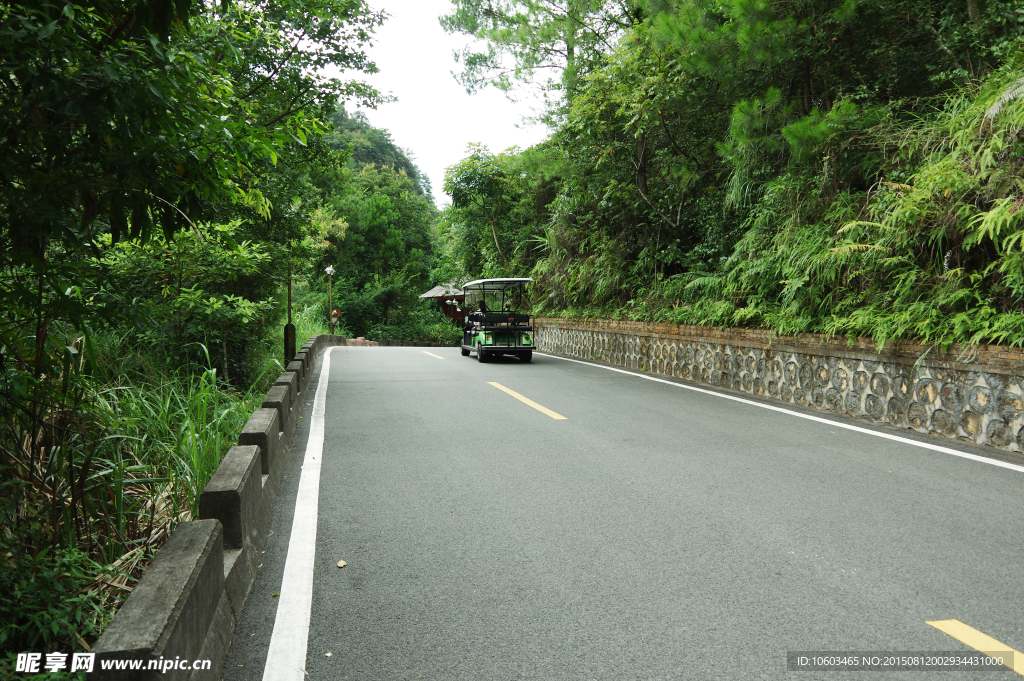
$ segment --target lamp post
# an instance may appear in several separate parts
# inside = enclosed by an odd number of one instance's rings
[[[296,332],[295,327],[292,322],[292,284],[291,267],[289,263],[287,296],[288,298],[288,322],[284,329],[284,352],[286,364],[294,359],[296,352],[296,343],[295,345]]]
[[[325,270],[329,277],[329,307],[330,329],[330,335],[334,336],[334,321],[333,308],[332,285],[332,278],[335,271],[333,266],[328,266]]]

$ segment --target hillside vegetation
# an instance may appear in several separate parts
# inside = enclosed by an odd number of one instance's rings
[[[487,40],[489,52],[463,56],[465,81],[512,90],[521,82],[537,83],[544,64],[564,67],[562,78],[541,82],[553,96],[545,116],[554,128],[548,141],[534,148],[496,153],[478,147],[448,174],[454,205],[442,217],[447,259],[466,270],[534,276],[536,309],[556,315],[597,315],[722,326],[757,326],[786,334],[809,332],[871,337],[881,344],[900,337],[935,343],[1024,343],[1022,128],[1024,121],[1024,10],[1018,2],[845,0],[797,2],[686,0],[639,2],[503,2],[485,14],[472,2],[457,0],[448,27]],[[549,20],[545,34],[527,31],[557,5],[567,10],[562,21]]]

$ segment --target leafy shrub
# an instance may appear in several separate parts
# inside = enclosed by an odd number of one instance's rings
[[[113,570],[94,561],[86,554],[75,548],[55,549],[45,548],[34,555],[23,553],[21,548],[0,543],[0,552],[6,567],[0,574],[0,647],[10,651],[40,651],[44,648],[84,651],[86,641],[96,639],[113,617],[112,603],[118,600],[117,596],[99,591],[96,580],[110,575]]]

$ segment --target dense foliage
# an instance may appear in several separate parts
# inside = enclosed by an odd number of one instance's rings
[[[1016,2],[947,2],[852,0],[791,3],[763,1],[653,0],[631,4],[632,24],[621,38],[601,51],[562,106],[565,113],[548,142],[536,148],[492,156],[479,148],[449,173],[454,206],[443,216],[447,259],[470,272],[533,274],[538,310],[717,325],[756,325],[787,333],[810,331],[941,343],[1024,342],[1019,209],[1022,204],[1020,133],[1024,119],[1024,10]],[[520,259],[486,256],[499,245]],[[528,16],[533,3],[509,3]],[[580,30],[598,23],[581,16]],[[532,209],[513,217],[513,205]],[[621,4],[605,2],[605,12]]]
[[[434,248],[437,214],[428,180],[404,151],[395,145],[387,131],[371,126],[362,114],[349,115],[341,108],[333,116],[333,130],[324,138],[332,147],[345,153],[346,159],[311,175],[311,184],[317,188],[316,204],[306,245],[314,255],[314,270],[321,274],[329,264],[339,272],[333,281],[333,307],[339,311],[339,333],[349,336],[406,341],[439,341],[452,339],[451,325],[432,304],[417,298],[432,285],[431,275],[436,263]],[[321,275],[313,281],[307,296],[327,298],[329,281]]]
[[[388,131],[372,126],[363,112],[347,113],[344,107],[339,107],[331,118],[332,128],[324,137],[330,148],[350,153],[345,167],[358,171],[370,165],[380,168],[387,167],[396,172],[401,171],[409,178],[418,193],[424,195],[432,201],[432,190],[428,176],[422,174],[411,158],[409,153],[396,145]]]
[[[445,272],[448,280],[511,275],[524,276],[530,269],[545,241],[536,234],[544,228],[548,206],[556,196],[560,174],[559,150],[551,145],[543,145],[523,152],[513,149],[501,154],[493,154],[485,146],[473,145],[467,158],[447,169],[444,189],[452,198],[451,206],[443,213],[439,228],[443,248],[437,270]]]
[[[6,653],[35,649],[80,649],[99,633],[145,562],[178,520],[190,518],[197,496],[280,365],[279,321],[285,280],[312,276],[311,220],[323,195],[311,177],[346,161],[323,137],[340,97],[372,105],[378,94],[365,84],[320,76],[324,67],[373,72],[362,50],[382,18],[361,0],[219,3],[105,0],[88,6],[27,1],[0,6],[0,142],[5,158],[0,174],[0,554],[4,556],[0,618],[0,645]]]

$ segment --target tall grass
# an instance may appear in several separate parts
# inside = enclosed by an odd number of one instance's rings
[[[166,479],[166,493],[160,494],[170,506],[169,517],[196,516],[199,494],[214,472],[226,450],[236,442],[238,434],[251,413],[261,405],[264,387],[261,381],[244,393],[226,388],[217,381],[216,370],[208,369],[197,375],[182,374],[167,376],[158,381],[133,380],[104,391],[100,398],[117,417],[121,426],[119,435],[121,455],[135,462],[137,472],[144,472],[149,479]]]
[[[53,399],[49,421],[58,426],[43,435],[45,444],[39,456],[26,456],[27,448],[18,444],[33,434],[13,420],[4,420],[0,451],[0,552],[6,566],[0,573],[0,647],[10,652],[7,666],[0,661],[0,679],[13,669],[13,654],[35,650],[82,650],[98,637],[177,522],[197,517],[199,495],[281,368],[279,338],[253,343],[248,362],[260,368],[251,384],[244,389],[226,383],[211,366],[175,366],[133,341],[134,334],[108,332],[61,339],[65,350],[74,349],[74,361],[65,363],[65,374],[52,383],[62,395]]]
[[[318,301],[312,300],[308,296],[303,299],[303,304],[293,312],[293,323],[296,329],[296,343],[301,346],[310,336],[330,333],[325,311],[327,306],[325,300],[322,304]],[[344,329],[335,328],[335,334],[340,335],[347,335]]]

